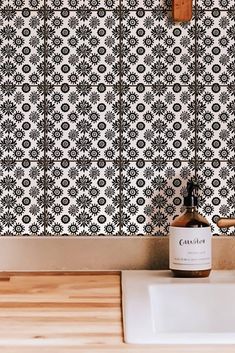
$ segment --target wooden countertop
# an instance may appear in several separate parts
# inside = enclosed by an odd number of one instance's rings
[[[128,353],[146,353],[150,352],[169,353],[196,353],[200,352],[207,353],[235,352],[235,346],[162,346],[128,345],[123,342],[123,336],[121,308],[120,274],[107,272],[94,273],[72,273],[57,274],[49,273],[45,274],[33,273],[8,273],[0,274],[0,352],[7,353],[46,353],[105,352],[116,353],[124,351]]]

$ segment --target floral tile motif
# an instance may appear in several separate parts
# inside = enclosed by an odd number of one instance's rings
[[[130,11],[124,20],[122,29],[123,43],[123,58],[122,73],[124,82],[130,84],[137,84],[141,83],[145,85],[158,84],[163,82],[167,85],[178,83],[186,85],[192,83],[195,78],[195,32],[194,21],[178,24],[172,22],[171,15],[165,11],[154,11],[141,13]]]
[[[212,10],[216,8],[218,8],[222,10],[228,10],[231,5],[231,2],[228,0],[197,0],[197,5],[202,7],[203,8],[207,10]]]
[[[36,10],[42,6],[43,4],[43,0],[1,0],[0,3],[0,9],[4,9],[9,11],[13,9],[16,10],[20,10],[25,12],[25,13],[29,10]]]
[[[218,84],[208,87],[204,87],[198,101],[198,110],[199,112],[197,125],[198,129],[197,148],[198,156],[204,160],[210,160],[215,159],[224,160],[235,159],[235,87],[222,87]]]
[[[119,20],[115,14],[110,11],[102,15],[98,11],[93,12],[86,8],[83,10],[71,11],[68,17],[58,12],[54,11],[48,22],[48,32],[49,36],[48,43],[48,50],[50,54],[48,58],[48,81],[53,84],[59,84],[66,83],[74,86],[84,80],[89,82],[93,86],[101,83],[111,85],[119,81],[120,62],[119,55],[120,50],[119,43]]]
[[[206,85],[210,85],[217,83],[225,85],[229,84],[235,80],[234,36],[233,30],[234,24],[234,19],[226,12],[222,12],[218,10],[211,12],[204,12],[198,21],[197,28],[198,45],[197,47],[198,63],[197,67],[198,77],[198,81]]]
[[[113,160],[118,157],[120,152],[119,127],[120,108],[118,103],[119,95],[118,89],[114,87],[107,87],[104,85],[99,85],[95,87],[90,86],[88,82],[84,81],[76,87],[70,87],[63,84],[59,89],[58,87],[52,92],[48,98],[48,104],[51,108],[47,118],[48,127],[47,144],[47,155],[54,160],[60,160],[64,158],[71,160],[97,160],[101,158],[108,160]]]
[[[186,189],[187,181],[195,174],[190,163],[175,161],[175,163],[168,162],[159,165],[153,162],[146,162],[138,163],[130,162],[123,172],[123,202],[124,206],[123,215],[123,221],[124,225],[123,230],[124,234],[131,235],[153,235],[162,236],[167,235],[169,226],[173,219],[182,212],[183,199]]]
[[[44,54],[43,41],[44,32],[43,21],[36,11],[31,11],[30,14],[19,11],[10,11],[0,10],[0,33],[1,37],[0,46],[0,54],[1,58],[0,67],[0,84],[10,84],[21,85],[26,84],[35,85],[40,83],[44,74]]]
[[[21,163],[20,162],[8,164],[6,163],[0,162],[0,235],[42,235],[44,228],[44,179],[43,177],[44,173],[41,167],[37,163],[26,160]]]
[[[195,133],[194,125],[195,111],[193,87],[183,87],[179,85],[175,85],[171,87],[164,86],[166,85],[147,87],[140,84],[135,87],[129,87],[123,98],[123,129],[122,152],[123,156],[129,160],[134,160],[141,158],[147,160],[151,160],[156,158],[160,160],[172,160],[176,158],[183,160],[188,160],[193,157],[195,149]]]
[[[58,10],[65,8],[72,10],[79,10],[86,9],[86,8],[93,11],[100,11],[100,13],[105,10],[111,10],[115,9],[118,5],[119,4],[119,0],[47,0],[48,5],[53,8],[53,9]]]
[[[123,6],[124,6],[130,10],[136,10],[141,11],[145,10],[154,11],[159,11],[167,9],[167,10],[171,10],[172,6],[172,1],[170,0],[122,0]]]
[[[211,163],[207,161],[200,169],[198,173],[199,179],[199,183],[201,187],[202,191],[200,201],[200,209],[203,215],[207,218],[210,223],[212,227],[212,233],[220,235],[221,233],[225,235],[232,234],[233,229],[221,229],[216,226],[216,223],[220,217],[235,217],[235,161],[227,162],[220,162],[219,160],[215,160]]]
[[[96,163],[81,164],[74,162],[68,162],[54,162],[48,171],[48,199],[49,207],[47,211],[48,227],[47,229],[48,235],[98,235],[102,234],[107,235],[115,235],[119,233],[120,213],[119,185],[120,183],[118,167],[113,163],[107,163],[103,161]]]
[[[130,10],[134,10],[143,11],[143,10],[148,11],[146,10],[158,12],[164,10],[172,11],[172,0],[122,0],[123,5]],[[194,7],[195,1],[195,0],[192,0],[193,5]]]
[[[138,11],[136,12],[140,14],[140,17],[142,17],[148,12],[152,12],[153,17],[156,17],[162,13],[166,13],[167,10],[167,16],[172,19],[173,1],[174,0],[122,0],[122,4],[125,11]],[[193,13],[193,17],[194,15],[196,0],[192,0]]]
[[[142,162],[142,164],[131,162],[126,166],[123,172],[123,203],[124,207],[123,214],[123,232],[127,235],[157,235],[163,236],[168,234],[168,228],[173,219],[184,211],[183,204],[183,196],[185,195],[187,182],[191,177],[195,178],[194,166],[189,163],[178,161],[158,165],[152,162]],[[230,229],[219,229],[216,225],[217,220],[221,217],[235,217],[235,180],[234,176],[235,166],[235,161],[231,162],[221,162],[215,159],[212,163],[206,161],[200,165],[196,178],[199,184],[199,189],[198,193],[199,201],[199,212],[206,217],[211,225],[213,234],[233,234]]]
[[[233,234],[228,230],[216,228],[217,217],[234,217],[235,201],[235,57],[234,30],[235,6],[227,0],[197,0],[196,18],[187,23],[172,23],[172,0],[0,0],[0,234],[7,235],[101,235],[167,235],[171,220],[182,211],[182,201],[188,179],[197,175],[200,187],[199,196],[201,213],[211,222],[214,234]]]
[[[23,159],[38,160],[43,157],[44,143],[44,110],[43,93],[38,88],[29,86],[27,83],[20,87],[10,83],[0,85],[0,116],[1,114],[0,124],[1,128],[0,133],[0,159],[22,160]]]

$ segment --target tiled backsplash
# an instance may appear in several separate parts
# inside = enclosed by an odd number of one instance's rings
[[[235,215],[235,6],[227,0],[197,0],[194,4],[194,18],[188,23],[173,23],[171,16],[171,0],[0,0],[0,217],[0,234],[8,235],[166,235],[170,221],[182,211],[182,199],[188,178],[195,177],[199,180],[200,210],[211,222],[214,234],[223,233],[230,234],[228,230],[216,228],[215,223],[219,216],[228,217]]]

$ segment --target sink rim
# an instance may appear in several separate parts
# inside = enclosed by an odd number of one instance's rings
[[[149,290],[151,285],[153,287],[157,284],[162,285],[166,285],[170,284],[175,286],[182,285],[218,285],[235,286],[235,270],[222,270],[212,271],[210,277],[193,279],[189,278],[178,278],[172,277],[171,271],[167,270],[161,270],[157,271],[151,270],[140,270],[136,271],[130,270],[126,270],[121,272],[122,286],[122,303],[123,315],[124,337],[125,342],[139,344],[235,344],[235,328],[233,332],[215,332],[206,333],[202,332],[190,333],[160,333],[156,336],[153,327]],[[140,298],[146,298],[144,308],[140,304]],[[132,316],[132,329],[128,324]]]

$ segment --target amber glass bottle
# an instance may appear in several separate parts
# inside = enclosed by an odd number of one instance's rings
[[[206,218],[199,214],[197,210],[197,198],[194,193],[197,186],[197,184],[191,180],[187,185],[187,189],[188,195],[184,199],[185,212],[174,220],[170,227],[170,268],[172,271],[174,276],[179,277],[208,277],[211,270],[211,230],[210,225]]]

